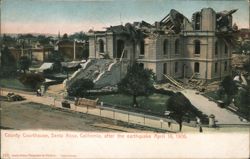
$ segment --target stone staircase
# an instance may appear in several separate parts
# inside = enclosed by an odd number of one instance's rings
[[[125,76],[127,72],[127,68],[129,63],[126,61],[115,61],[109,65],[108,69],[107,69],[103,72],[93,81],[95,84],[95,88],[102,88],[106,86],[114,86],[118,83],[119,83],[121,79]]]
[[[121,60],[101,59],[93,59],[89,60],[79,69],[67,80],[67,79],[63,82],[64,86],[64,88],[66,88],[73,84],[73,83],[79,79],[88,79],[92,80],[95,84],[95,88],[98,89],[108,86],[115,86],[125,75],[127,71],[127,67],[129,63],[129,62],[124,60],[120,61]]]
[[[107,59],[89,59],[83,66],[82,64],[82,68],[78,69],[70,78],[65,80],[63,83],[65,88],[69,87],[72,84],[79,79],[89,79],[94,81],[101,74],[106,71],[111,63],[113,63],[113,60]]]

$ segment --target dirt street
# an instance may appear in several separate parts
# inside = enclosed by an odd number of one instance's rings
[[[7,129],[15,129],[19,130],[30,129],[36,129],[51,130],[55,129],[58,130],[91,131],[117,131],[119,130],[108,129],[101,127],[92,126],[92,124],[96,124],[96,123],[100,124],[105,123],[110,125],[111,121],[105,119],[99,118],[89,115],[83,114],[79,114],[67,112],[60,110],[52,109],[51,107],[39,104],[26,101],[18,102],[1,102],[1,127]]]

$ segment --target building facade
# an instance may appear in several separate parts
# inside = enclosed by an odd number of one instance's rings
[[[210,80],[223,78],[231,73],[232,34],[234,31],[232,24],[232,14],[237,10],[225,11],[216,13],[212,8],[204,8],[193,14],[191,22],[182,14],[175,10],[171,10],[169,14],[160,21],[154,24],[150,24],[146,22],[135,22],[132,24],[128,23],[124,26],[121,25],[108,27],[106,31],[98,31],[89,33],[89,58],[96,59],[107,58],[125,60],[133,62],[135,61],[145,68],[152,69],[155,73],[158,81],[163,80],[164,78],[164,74],[169,75],[175,78],[195,78],[205,80]]]

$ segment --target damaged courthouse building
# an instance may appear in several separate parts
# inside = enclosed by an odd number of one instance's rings
[[[232,32],[234,32],[234,28],[232,24],[232,15],[236,10],[217,12],[210,8],[204,8],[197,12],[192,15],[191,23],[184,15],[173,9],[160,21],[150,24],[144,21],[124,24],[126,25],[112,26],[106,29],[106,31],[93,31],[89,33],[89,58],[95,65],[101,60],[110,60],[114,62],[106,62],[103,66],[103,70],[100,70],[93,79],[96,83],[108,70],[110,74],[105,77],[116,74],[109,71],[116,65],[123,65],[121,69],[115,69],[120,72],[120,77],[124,76],[126,71],[123,71],[125,67],[135,61],[142,67],[152,69],[156,76],[158,81],[164,80],[166,75],[176,78],[195,78],[203,80],[209,80],[220,79],[230,74],[231,70],[230,66],[231,61],[232,43]],[[115,78],[110,78],[105,82],[111,82]],[[113,81],[114,84],[119,81]],[[100,64],[98,68],[102,67]]]

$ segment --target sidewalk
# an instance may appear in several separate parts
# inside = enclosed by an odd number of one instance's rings
[[[195,94],[196,91],[194,90],[184,90],[182,91],[181,91],[190,101],[194,106],[205,114],[209,116],[210,114],[214,114],[215,115],[215,119],[218,121],[217,124],[249,124],[249,122],[242,122],[239,117],[239,116],[226,109],[220,108],[215,102],[211,101],[210,101],[205,97],[199,94]]]
[[[88,114],[98,116],[115,120],[118,120],[134,124],[160,129],[172,132],[179,132],[179,126],[176,122],[172,122],[170,127],[168,124],[169,119],[151,116],[138,113],[131,112],[113,109],[114,108],[96,107],[74,106],[76,105],[72,104],[70,109],[66,108],[62,108],[61,104],[61,100],[56,100],[52,97],[44,96],[40,97],[23,93],[17,93],[23,96],[28,100],[33,102],[42,104],[63,109],[67,111],[79,112]],[[218,128],[213,128],[203,127],[203,132],[244,132],[249,131],[249,127],[244,126],[240,127],[235,126]],[[217,112],[217,108],[222,112],[218,113],[226,113],[230,117],[230,121],[238,119],[234,124],[241,124],[237,116],[226,110],[220,110],[221,108],[217,107],[217,105],[213,102],[212,109],[211,113],[212,113],[218,116],[217,120],[221,121],[219,122],[225,124],[227,120],[221,120],[219,119],[223,119],[223,115],[219,116],[218,114],[213,112],[213,111]],[[196,95],[194,91],[188,94],[188,98],[192,97],[191,104],[199,104],[201,107],[201,110],[205,105],[204,101],[210,102],[205,97]],[[192,127],[183,125],[182,132],[186,132],[199,133],[199,127]],[[3,95],[7,95],[8,91],[3,91]],[[205,106],[207,112],[210,111],[210,106],[209,109]],[[16,92],[13,89],[12,92]],[[184,92],[186,96],[187,92]],[[203,103],[201,106],[199,103]],[[226,123],[233,124],[228,122]]]
[[[23,92],[19,92],[18,94],[23,96],[29,101],[46,105],[70,111],[80,112],[92,115],[94,115],[102,117],[120,121],[127,122],[131,124],[136,124],[138,125],[150,127],[165,130],[171,132],[178,132],[179,130],[179,126],[178,124],[171,120],[171,126],[168,126],[168,123],[169,119],[162,118],[138,113],[121,110],[113,109],[115,108],[97,107],[93,107],[77,106],[71,103],[71,109],[63,108],[61,104],[62,100],[63,99],[55,99],[54,97],[42,96],[38,96],[34,95],[26,94]],[[185,125],[183,125],[182,130],[187,130],[198,131],[198,128],[194,127],[190,127]],[[15,93],[15,90],[3,90],[3,95],[7,95],[7,93],[11,91]]]

